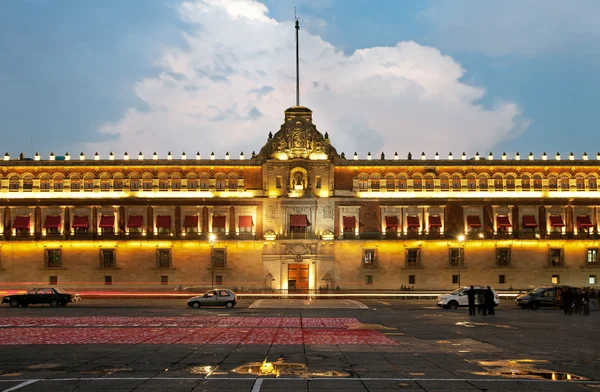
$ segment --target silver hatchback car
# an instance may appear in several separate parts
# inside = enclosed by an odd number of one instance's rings
[[[234,292],[228,289],[214,289],[208,291],[203,295],[190,298],[187,303],[189,307],[198,308],[205,306],[224,306],[227,308],[232,308],[236,305],[237,301],[236,296]]]

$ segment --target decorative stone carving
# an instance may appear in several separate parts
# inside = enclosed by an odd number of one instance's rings
[[[266,220],[269,221],[275,221],[276,219],[276,214],[277,210],[275,206],[268,206],[266,210]]]
[[[285,253],[285,254],[292,255],[308,255],[312,254],[311,244],[286,244]]]
[[[328,220],[332,220],[333,218],[334,211],[333,207],[329,206],[325,206],[322,210],[323,213],[322,214],[323,219]]]

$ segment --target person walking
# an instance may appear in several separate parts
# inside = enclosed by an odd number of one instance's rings
[[[468,301],[469,313],[470,317],[475,315],[475,293],[474,286],[471,285],[467,292]]]
[[[489,285],[487,288],[484,294],[485,298],[485,305],[487,308],[487,313],[490,315],[495,315],[495,302],[494,293]]]

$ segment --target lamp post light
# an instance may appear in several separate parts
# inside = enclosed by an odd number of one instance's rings
[[[213,250],[216,243],[218,243],[218,239],[216,235],[212,233],[210,233],[208,239],[208,241],[210,245],[210,256],[211,276],[211,288],[214,288],[214,262],[213,258],[214,258]]]
[[[463,257],[462,244],[465,240],[465,236],[461,234],[461,235],[458,236],[459,253],[458,262],[458,287],[461,287],[461,269],[463,261]]]

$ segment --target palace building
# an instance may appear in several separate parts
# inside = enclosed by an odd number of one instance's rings
[[[365,156],[338,154],[328,134],[319,132],[312,120],[312,110],[296,105],[286,110],[280,130],[269,137],[257,154],[221,157],[193,155],[159,157],[139,155],[110,156],[53,156],[16,159],[5,154],[0,173],[0,287],[24,288],[41,283],[75,288],[174,288],[180,286],[222,286],[250,289],[299,290],[326,288],[389,290],[408,286],[418,289],[447,289],[462,284],[489,284],[499,289],[520,288],[552,283],[585,286],[597,285],[600,212],[598,177],[600,156],[523,156],[463,155]]]

